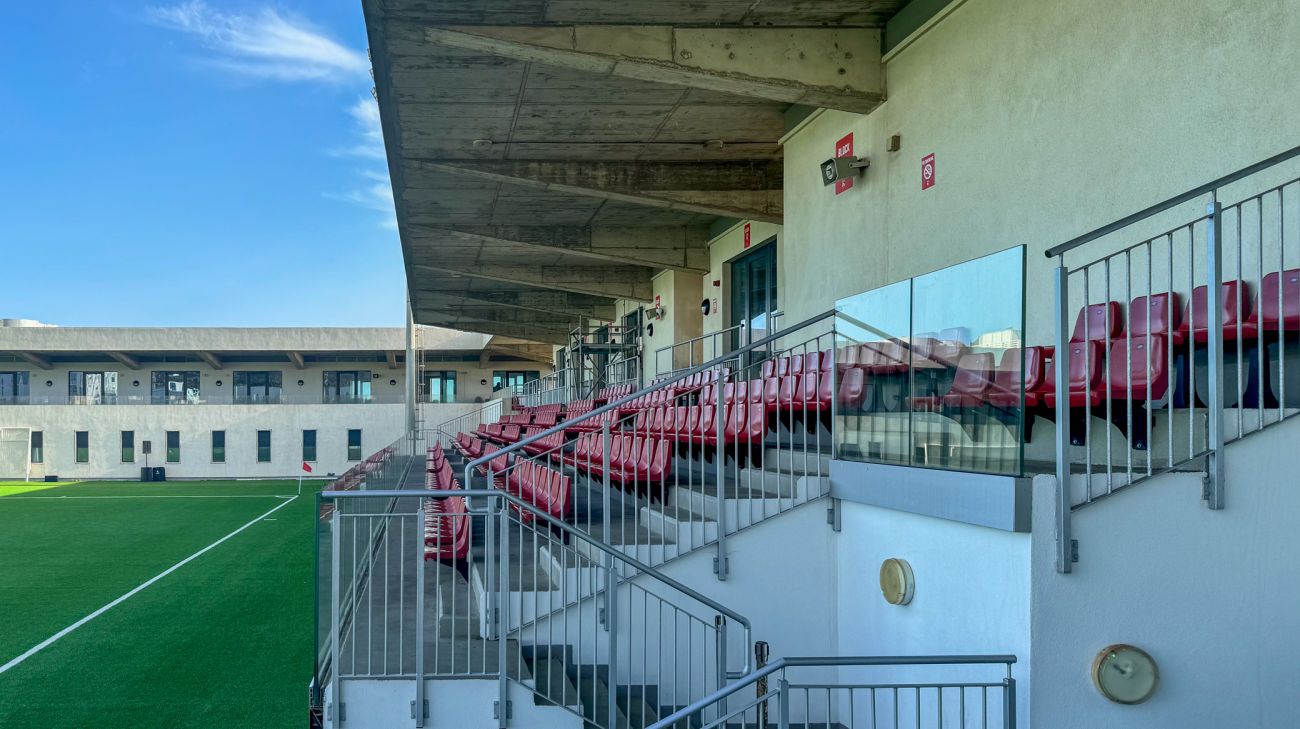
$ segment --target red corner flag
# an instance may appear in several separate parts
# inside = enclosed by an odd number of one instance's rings
[[[302,467],[302,471],[309,473],[313,472],[312,468],[307,462],[303,462]]]

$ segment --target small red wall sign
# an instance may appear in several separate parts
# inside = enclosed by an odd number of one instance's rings
[[[747,249],[751,246],[751,223],[745,223],[743,230],[743,247]]]
[[[935,154],[931,153],[922,158],[921,179],[921,189],[925,190],[934,186],[935,182]]]
[[[834,155],[836,158],[849,157],[853,157],[853,133],[848,134],[836,142]],[[853,187],[854,182],[853,178],[849,177],[835,182],[835,194],[838,195],[847,190]]]

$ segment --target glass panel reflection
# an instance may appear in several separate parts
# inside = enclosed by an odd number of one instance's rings
[[[837,458],[915,466],[1015,475],[1022,473],[1023,387],[1023,248],[1015,248],[842,300],[837,305]]]

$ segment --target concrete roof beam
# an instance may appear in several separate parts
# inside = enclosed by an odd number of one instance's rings
[[[529,161],[525,160],[475,161],[444,159],[419,159],[408,162],[416,169],[576,195],[631,203],[644,206],[780,223],[782,219],[784,162],[778,161],[722,162],[576,161]]]
[[[586,25],[580,26],[459,26],[426,28],[425,39],[435,45],[595,74],[635,79],[787,103],[869,114],[885,100],[884,72],[881,62],[881,30],[852,27],[797,28],[781,27],[754,28]]]
[[[413,234],[459,243],[476,244],[489,247],[546,249],[596,260],[671,269],[685,272],[706,273],[709,269],[707,228],[659,227],[588,227],[566,226],[468,225],[438,227],[414,225],[410,227]]]
[[[637,267],[514,266],[493,264],[489,265],[436,259],[429,262],[415,262],[410,264],[413,269],[422,269],[473,277],[617,299],[648,301],[652,300],[651,270]]]

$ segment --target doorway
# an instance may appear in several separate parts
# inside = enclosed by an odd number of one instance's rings
[[[733,337],[733,349],[743,347],[768,336],[773,330],[773,315],[778,309],[776,243],[774,238],[756,249],[731,262],[730,318],[729,326],[736,327]]]

